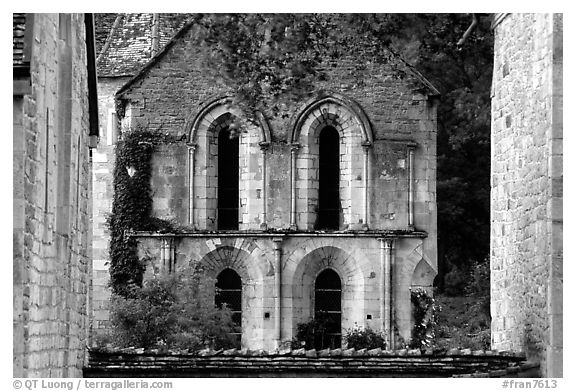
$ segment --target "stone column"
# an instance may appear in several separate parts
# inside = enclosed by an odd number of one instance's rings
[[[381,278],[380,285],[380,317],[382,322],[381,329],[385,336],[387,349],[393,349],[394,343],[392,321],[393,312],[392,299],[392,278],[393,250],[394,240],[381,238],[380,241],[380,274]]]
[[[414,182],[414,154],[415,146],[408,146],[408,188],[409,186],[408,193],[408,226],[412,229],[414,226],[414,187],[415,189]]]
[[[369,204],[369,175],[370,169],[369,152],[372,144],[366,143],[362,144],[364,155],[364,160],[363,175],[364,179],[363,188],[364,195],[363,216],[363,225],[365,229],[369,228],[368,220],[370,215]]]
[[[275,263],[274,268],[274,281],[275,283],[274,288],[275,320],[274,328],[275,332],[275,339],[279,348],[282,340],[281,326],[282,312],[282,294],[281,290],[282,282],[282,238],[274,238]]]
[[[269,148],[270,144],[267,142],[262,142],[259,144],[262,152],[262,213],[262,222],[260,226],[262,230],[267,230],[267,152]]]
[[[168,270],[167,260],[168,256],[168,246],[167,239],[162,237],[161,242],[161,249],[160,253],[161,267],[162,267],[161,272],[163,274],[167,272]]]
[[[296,218],[296,187],[297,169],[296,164],[297,152],[300,147],[300,144],[291,144],[290,149],[291,147],[291,199],[290,222],[290,229],[295,230],[297,229]]]
[[[189,225],[195,230],[194,211],[194,154],[196,146],[194,145],[188,145],[188,165],[189,171],[188,175],[189,183],[189,203],[188,207],[189,211],[188,220]]]
[[[160,240],[162,240],[160,258],[161,256],[162,273],[167,274],[171,274],[174,270],[174,261],[175,257],[174,252],[174,237],[164,237]]]

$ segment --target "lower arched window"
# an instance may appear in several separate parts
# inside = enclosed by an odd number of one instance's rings
[[[342,291],[340,278],[334,270],[330,269],[326,269],[317,276],[315,283],[315,320],[318,326],[319,332],[315,336],[315,349],[338,348],[341,346],[341,295]]]
[[[225,303],[232,313],[232,319],[236,325],[232,334],[235,336],[238,345],[240,345],[242,320],[242,282],[240,277],[234,270],[227,268],[222,271],[217,277],[216,284],[217,289],[215,299],[215,303],[218,308],[222,308]]]

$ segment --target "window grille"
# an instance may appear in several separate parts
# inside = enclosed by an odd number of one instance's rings
[[[240,276],[232,269],[226,268],[217,277],[215,303],[218,308],[222,308],[225,303],[232,313],[232,319],[235,325],[234,329],[232,333],[235,336],[238,346],[240,346],[241,337],[242,315],[242,284]]]
[[[337,273],[331,269],[326,269],[320,273],[316,279],[315,286],[315,319],[317,324],[319,324],[319,332],[315,337],[315,345],[316,349],[333,348],[339,348],[341,345],[341,318],[342,314],[341,307],[341,280]]]

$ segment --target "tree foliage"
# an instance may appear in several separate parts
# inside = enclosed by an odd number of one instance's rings
[[[398,16],[400,22],[392,44],[401,48],[400,52],[432,82],[442,92],[438,108],[437,173],[439,268],[439,285],[443,289],[443,278],[452,264],[466,276],[473,263],[486,261],[489,249],[490,183],[490,92],[493,62],[493,38],[490,28],[490,17],[479,16],[479,23],[476,29],[460,47],[457,43],[471,23],[471,16],[459,14],[411,14]]]

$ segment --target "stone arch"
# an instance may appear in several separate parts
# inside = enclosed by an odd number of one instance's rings
[[[230,269],[237,273],[240,277],[242,282],[242,328],[241,345],[257,348],[262,348],[264,341],[263,329],[264,307],[264,290],[265,264],[261,262],[251,253],[242,248],[228,245],[223,245],[216,248],[204,255],[194,267],[202,267],[203,272],[207,277],[216,281],[217,276],[226,269]]]
[[[411,286],[414,288],[420,288],[429,289],[433,286],[433,281],[436,275],[436,271],[429,265],[429,263],[422,258],[418,263],[413,272],[412,277]]]
[[[269,145],[271,139],[269,126],[265,118],[261,113],[257,113],[258,125],[244,121],[246,117],[241,110],[234,106],[232,97],[225,96],[214,98],[208,101],[191,120],[187,121],[185,132],[187,136],[189,150],[188,169],[189,209],[189,222],[194,228],[214,230],[218,228],[216,223],[217,193],[217,152],[218,148],[217,137],[220,131],[242,122],[246,127],[246,132],[239,132],[239,195],[240,199],[239,220],[239,229],[259,229],[265,218],[265,206],[264,202],[258,202],[247,195],[252,192],[265,191],[265,173],[261,172],[265,157],[264,149]],[[257,160],[249,157],[251,156],[258,156]]]
[[[309,125],[305,123],[313,116],[312,122],[319,118],[312,113],[319,110],[323,114],[331,114],[337,117],[345,111],[359,123],[362,143],[373,143],[373,132],[369,120],[359,104],[341,94],[333,92],[327,92],[319,95],[310,99],[303,104],[291,127],[288,140],[290,144],[296,144],[300,143],[300,136],[302,129]]]
[[[406,339],[410,338],[413,320],[412,317],[410,291],[413,288],[425,288],[429,294],[433,293],[432,288],[432,284],[436,271],[424,252],[422,239],[407,239],[399,242],[400,252],[406,255],[397,258],[396,267],[394,270],[394,280],[395,280],[393,297],[395,298],[394,308],[395,314],[395,323],[402,338]]]
[[[318,203],[318,177],[319,135],[323,128],[330,126],[336,129],[340,137],[340,195],[342,222],[339,229],[353,229],[366,228],[368,223],[367,200],[368,172],[368,151],[373,143],[372,129],[366,116],[358,104],[338,94],[314,98],[303,108],[294,121],[289,136],[289,141],[292,147],[292,195],[293,199],[291,225],[295,228],[301,228],[312,231],[317,216],[315,210]],[[365,203],[352,203],[353,199],[364,199]],[[353,159],[353,156],[364,156],[364,159]]]
[[[209,99],[205,105],[192,117],[186,123],[185,128],[185,132],[189,145],[193,145],[196,143],[197,135],[203,131],[205,127],[210,127],[211,120],[226,112],[230,112],[240,118],[246,118],[239,109],[234,107],[232,96],[220,96]],[[262,113],[258,112],[256,115],[258,120],[259,134],[259,143],[271,143],[271,138],[270,128],[267,120]]]
[[[328,245],[315,248],[309,252],[298,262],[292,274],[291,285],[292,315],[292,330],[296,330],[297,325],[313,318],[314,314],[314,287],[316,279],[321,272],[327,269],[332,269],[339,275],[342,285],[342,331],[353,327],[355,323],[363,324],[364,312],[365,278],[364,272],[359,262],[348,252],[338,247]]]

